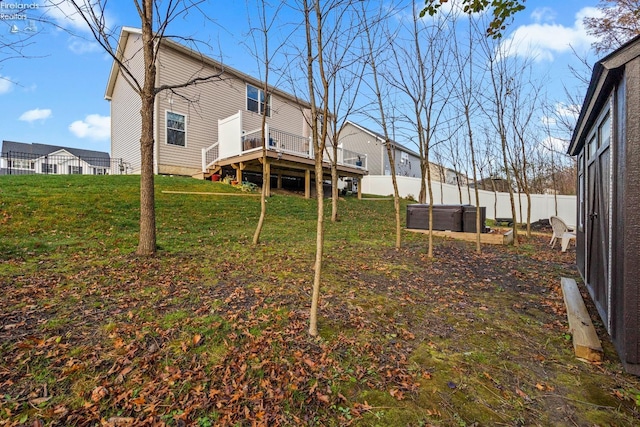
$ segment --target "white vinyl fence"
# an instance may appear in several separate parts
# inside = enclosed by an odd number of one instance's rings
[[[532,222],[542,219],[547,219],[553,215],[559,216],[568,224],[572,225],[576,224],[577,212],[577,205],[576,196],[544,194],[531,195],[532,210],[531,215]],[[475,205],[475,190],[466,186],[461,186],[461,200],[458,186],[433,182],[432,187],[433,192],[434,204],[470,204]],[[508,193],[496,193],[489,191],[479,190],[480,206],[486,207],[486,218],[511,218],[511,207]],[[367,194],[387,196],[393,194],[392,176],[370,175],[362,178],[362,193]],[[400,197],[412,197],[417,200],[420,190],[420,178],[414,178],[398,176],[397,180]],[[516,211],[517,221],[522,223],[526,222],[527,210],[527,199],[525,194],[519,195],[514,193],[516,204]]]

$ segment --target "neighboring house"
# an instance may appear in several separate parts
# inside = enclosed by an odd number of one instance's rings
[[[577,242],[577,266],[625,367],[630,372],[640,376],[640,234],[640,36],[633,39],[595,64],[587,92],[568,151],[570,155],[577,156],[578,171]]]
[[[8,141],[2,141],[2,153],[0,161],[0,175],[15,174],[57,174],[64,175],[69,174],[102,175],[116,173],[125,173],[125,171],[112,171],[110,153],[97,151],[33,143],[33,144]]]
[[[274,87],[269,87],[269,94],[264,94],[262,82],[169,39],[163,39],[157,58],[156,86],[181,84],[196,77],[220,74],[220,79],[171,91],[164,91],[156,96],[154,125],[155,143],[154,151],[155,173],[197,176],[201,178],[222,170],[234,170],[239,181],[244,171],[259,174],[262,170],[260,159],[262,154],[261,123],[263,114],[267,116],[267,146],[268,168],[280,184],[282,177],[304,177],[306,190],[315,177],[313,154],[310,142],[310,127],[307,119],[310,115],[310,104]],[[131,163],[134,173],[139,173],[141,165],[140,152],[141,119],[139,115],[141,100],[123,76],[118,63],[114,61],[108,82],[105,96],[111,103],[111,144],[113,156],[122,158]],[[118,51],[122,62],[126,63],[138,79],[143,79],[143,66],[141,30],[124,27],[120,35]],[[362,177],[367,171],[356,164],[356,159],[340,154],[339,170],[340,176]],[[324,173],[329,174],[328,162]]]
[[[507,180],[503,178],[491,177],[478,180],[478,189],[488,191],[509,193],[509,184]],[[475,187],[474,183],[470,182],[469,187],[474,188]]]
[[[366,168],[370,175],[391,175],[391,169],[385,145],[384,135],[347,120],[341,131],[339,141],[339,147],[356,152],[366,154]],[[417,178],[421,177],[419,154],[392,140],[392,155],[395,160],[395,169],[396,175]],[[458,184],[467,185],[467,179],[461,174],[435,163],[430,163],[432,181],[441,182],[454,185]]]

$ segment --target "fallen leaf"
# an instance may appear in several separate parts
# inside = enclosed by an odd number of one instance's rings
[[[51,399],[51,396],[47,397],[43,397],[31,399],[29,401],[32,405],[36,406],[46,402]]]
[[[193,345],[196,346],[200,343],[202,339],[202,335],[198,334],[195,334],[193,337],[192,342],[193,340]]]
[[[91,394],[91,400],[96,403],[103,399],[104,397],[108,395],[108,391],[105,387],[101,386],[95,387]]]
[[[328,404],[330,401],[330,399],[328,395],[323,395],[322,393],[318,392],[316,394],[317,399],[323,402]]]
[[[516,393],[522,398],[526,400],[530,400],[529,396],[517,387],[516,388]]]
[[[107,420],[107,422],[115,426],[119,426],[133,424],[135,420],[134,418],[130,417],[112,417]]]

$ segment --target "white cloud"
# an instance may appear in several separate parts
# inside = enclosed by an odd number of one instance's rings
[[[555,104],[556,113],[561,116],[577,119],[579,115],[581,107],[580,105],[572,104],[567,104],[560,102]]]
[[[11,91],[13,87],[13,84],[10,78],[11,77],[0,75],[0,95]]]
[[[549,7],[538,8],[534,9],[530,16],[534,22],[538,23],[545,22],[554,22],[557,15],[553,9]]]
[[[548,137],[540,142],[540,149],[548,151],[562,152],[566,152],[568,147],[569,141],[560,138],[554,137]]]
[[[23,113],[19,118],[19,120],[24,121],[31,123],[35,121],[43,121],[51,117],[52,113],[51,109],[43,109],[35,108],[37,109],[30,110]]]
[[[45,0],[43,1],[47,16],[51,18],[60,26],[66,29],[80,31],[89,34],[90,30],[82,16],[70,2],[53,0]],[[90,0],[79,0],[77,2],[84,15],[89,16],[92,8],[99,17],[101,13],[97,6],[97,2]],[[106,10],[104,14],[106,24],[106,28],[110,29],[113,22],[111,14]]]
[[[585,7],[577,12],[572,26],[566,26],[555,23],[555,16],[549,8],[535,9],[531,16],[535,23],[518,27],[504,42],[503,47],[508,46],[509,55],[515,55],[534,58],[536,61],[553,60],[555,55],[570,52],[572,47],[577,50],[588,49],[595,39],[588,34],[583,24],[583,19],[588,16],[598,16],[599,10],[593,7]]]
[[[554,126],[557,122],[556,118],[554,117],[547,116],[543,116],[541,119],[542,124],[546,126]]]
[[[81,54],[97,52],[103,51],[101,47],[97,42],[89,41],[78,39],[71,39],[68,45],[68,47],[73,53],[77,54]]]
[[[92,114],[85,117],[85,119],[76,121],[69,125],[69,130],[75,135],[80,138],[88,138],[94,140],[105,140],[110,138],[110,116],[102,116],[98,114]]]

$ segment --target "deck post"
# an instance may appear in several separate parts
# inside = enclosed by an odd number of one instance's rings
[[[279,173],[277,176],[277,189],[282,189],[282,174]]]
[[[305,169],[305,199],[310,199],[310,186],[311,188],[310,181],[310,171],[309,169]]]
[[[238,183],[242,183],[242,171],[246,168],[246,164],[244,162],[240,162],[240,163],[231,165],[234,170],[235,168],[236,174],[236,181],[238,181]]]
[[[363,177],[359,176],[357,178],[357,196],[360,201],[362,198],[362,178]]]

